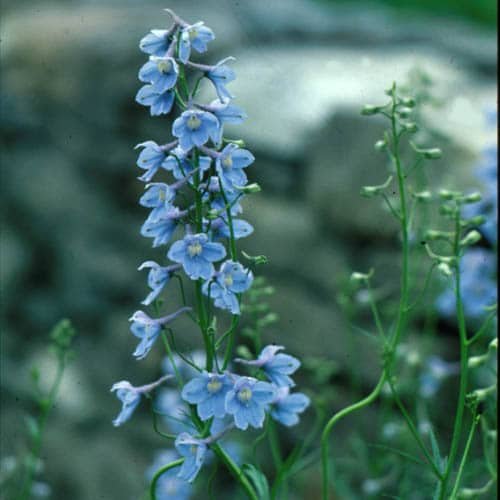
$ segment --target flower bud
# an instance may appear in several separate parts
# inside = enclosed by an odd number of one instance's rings
[[[460,241],[460,245],[462,246],[466,246],[473,245],[478,242],[481,238],[481,234],[477,231],[476,230],[472,230]]]
[[[409,108],[413,108],[414,107],[416,103],[414,99],[410,97],[405,97],[407,98],[402,98],[401,101],[403,105]]]
[[[446,277],[448,277],[452,276],[452,272],[450,267],[447,263],[443,262],[440,262],[437,267],[437,268],[440,272],[440,273]]]
[[[468,368],[472,369],[482,365],[486,362],[489,356],[486,354],[483,355],[473,356],[468,359]]]
[[[378,114],[381,110],[382,109],[381,107],[367,104],[367,105],[364,106],[361,111],[361,114],[367,116]]]
[[[368,281],[372,277],[374,273],[374,269],[370,269],[369,273],[354,272],[351,274],[350,279],[353,282],[359,283]]]
[[[434,230],[430,229],[432,230],[427,230],[425,234],[425,239],[430,240],[428,241],[445,240],[449,240],[450,234],[450,233],[442,231]]]
[[[418,193],[413,193],[412,195],[416,200],[424,202],[429,201],[432,199],[432,195],[431,192],[426,190],[427,191],[416,192]]]
[[[473,226],[477,226],[482,225],[485,221],[486,223],[486,217],[483,215],[479,215],[471,218],[470,219],[462,220],[460,222],[461,227]]]
[[[410,108],[406,107],[399,109],[398,113],[401,118],[408,118],[411,114],[413,110]]]
[[[369,198],[373,197],[379,194],[384,190],[378,186],[363,186],[360,191],[360,195],[364,197]]]
[[[442,154],[442,153],[441,149],[437,148],[431,148],[422,151],[424,155],[425,158],[430,159],[437,159],[441,158]]]
[[[207,212],[206,217],[209,220],[214,220],[220,217],[220,213],[218,210],[214,209],[211,209]]]
[[[476,203],[480,201],[481,201],[482,198],[481,193],[477,192],[474,192],[464,197],[463,200],[464,203]]]
[[[414,133],[418,131],[418,127],[416,123],[414,122],[409,122],[401,124],[404,130],[405,130],[410,133]]]
[[[440,199],[441,198],[445,200],[454,200],[461,196],[463,194],[462,193],[458,191],[454,191],[446,189],[441,189],[439,192]]]
[[[376,151],[382,151],[386,149],[387,147],[387,142],[384,140],[379,140],[375,143],[374,147]]]
[[[259,184],[255,183],[250,183],[252,184],[249,184],[240,188],[239,188],[243,193],[248,194],[257,193],[261,191],[261,188]]]

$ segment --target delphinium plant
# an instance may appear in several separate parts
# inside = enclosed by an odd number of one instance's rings
[[[51,458],[42,455],[43,443],[49,416],[55,405],[60,389],[64,374],[69,362],[73,359],[72,341],[76,332],[68,319],[63,319],[54,326],[50,333],[50,350],[55,362],[55,374],[52,380],[46,381],[46,374],[34,365],[30,373],[33,389],[33,411],[25,417],[25,421],[27,429],[27,438],[24,450],[16,457],[3,457],[0,466],[0,491],[4,499],[27,500],[35,498],[45,498],[51,495],[51,486],[42,480],[45,462]]]
[[[489,361],[497,345],[492,326],[496,313],[496,292],[494,272],[481,256],[484,250],[477,247],[482,231],[487,238],[492,224],[478,211],[484,203],[479,192],[468,193],[447,189],[434,192],[421,182],[426,176],[417,176],[426,166],[426,162],[441,158],[440,148],[424,146],[421,142],[425,135],[419,133],[417,100],[407,89],[403,92],[394,84],[387,91],[388,103],[380,106],[366,105],[362,115],[382,117],[388,121],[388,129],[375,145],[377,151],[387,154],[389,161],[389,177],[378,185],[362,187],[361,193],[365,198],[379,198],[397,222],[401,247],[399,306],[393,316],[380,306],[373,288],[374,271],[352,273],[352,282],[362,289],[372,313],[380,351],[380,376],[374,388],[369,394],[332,415],[325,426],[321,440],[323,500],[331,498],[332,491],[337,492],[338,474],[332,473],[336,458],[330,455],[330,439],[335,426],[340,420],[377,402],[385,407],[388,400],[400,415],[411,441],[405,441],[406,449],[385,448],[409,465],[404,468],[396,466],[377,482],[363,482],[363,493],[368,496],[383,494],[384,490],[398,481],[400,486],[389,488],[389,492],[401,493],[407,477],[417,466],[421,472],[413,477],[411,498],[433,498],[437,500],[461,498],[471,498],[491,490],[496,480],[493,456],[496,445],[496,426],[492,411],[496,406],[496,384],[478,388],[472,373]],[[455,331],[459,357],[458,362],[443,362],[440,358],[430,356],[421,373],[421,387],[410,400],[403,395],[404,373],[410,363],[419,363],[419,352],[404,353],[404,346],[417,307],[432,288],[436,273],[448,281],[449,290],[439,300],[455,318]],[[420,399],[433,396],[439,379],[453,375],[459,378],[456,408],[448,420],[448,427],[437,433],[432,422],[421,418]],[[483,427],[484,461],[490,479],[485,485],[467,489],[461,487],[478,426]],[[437,228],[438,219],[420,216],[432,204],[436,205],[442,218]],[[429,263],[422,279],[415,267],[424,253]],[[471,280],[466,270],[469,260],[477,260],[477,275]],[[379,461],[371,448],[370,455],[372,464]],[[420,483],[415,491],[416,477]]]
[[[158,426],[159,404],[153,405],[153,426],[162,439],[170,441],[172,448],[156,457],[154,469],[148,471],[150,499],[187,498],[196,491],[192,486],[204,465],[214,459],[222,463],[250,499],[266,498],[270,489],[266,478],[257,463],[240,465],[230,456],[222,439],[236,432],[262,428],[271,420],[286,425],[294,425],[309,403],[307,396],[293,391],[294,382],[291,377],[301,365],[299,359],[284,353],[281,345],[265,345],[251,357],[234,359],[237,332],[244,305],[244,294],[250,290],[255,279],[252,268],[266,260],[263,256],[250,256],[237,250],[238,241],[253,232],[252,226],[240,217],[244,197],[260,190],[258,184],[249,184],[245,171],[254,161],[254,157],[241,140],[228,139],[224,132],[225,124],[240,124],[246,117],[244,111],[232,103],[233,97],[227,86],[235,77],[228,58],[213,64],[202,64],[193,60],[193,56],[205,53],[209,44],[215,37],[213,31],[202,22],[190,24],[168,9],[173,22],[168,29],[152,29],[140,42],[140,49],[150,57],[139,71],[139,78],[144,84],[137,94],[136,101],[148,107],[152,116],[176,113],[171,132],[173,137],[164,144],[150,140],[137,145],[141,150],[136,164],[143,172],[139,179],[144,185],[144,192],[138,203],[150,211],[141,229],[142,236],[152,239],[154,248],[159,248],[157,261],[145,261],[138,268],[148,270],[148,285],[151,290],[143,302],[151,311],[138,310],[131,316],[131,332],[140,340],[133,356],[142,361],[153,348],[165,349],[168,360],[167,374],[150,383],[136,387],[128,381],[117,382],[112,388],[122,403],[122,408],[113,425],[122,425],[129,419],[143,398],[150,398],[153,391],[167,383],[175,386],[178,414],[168,420],[178,424],[176,433],[162,432]],[[178,350],[172,322],[181,315],[187,316],[198,333],[202,348],[202,356],[191,356]],[[162,295],[178,293],[182,298],[184,306],[175,311],[161,311],[170,300],[162,301]],[[200,102],[199,91],[204,82],[212,86],[215,99],[208,103]],[[228,328],[220,329],[226,320]]]

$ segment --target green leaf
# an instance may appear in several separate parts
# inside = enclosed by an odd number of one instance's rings
[[[252,483],[256,491],[259,500],[270,500],[270,494],[269,485],[266,476],[258,468],[251,464],[243,464],[242,469],[245,474],[249,479]]]
[[[446,460],[442,458],[437,440],[432,425],[428,428],[430,429],[429,433],[434,461],[437,467],[442,474],[444,471]]]

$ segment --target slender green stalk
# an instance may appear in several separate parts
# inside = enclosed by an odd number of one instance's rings
[[[213,444],[211,447],[215,453],[219,458],[226,466],[235,478],[240,484],[244,490],[250,500],[259,500],[259,499],[248,479],[243,472],[239,467],[221,447],[217,444]]]
[[[395,351],[407,321],[409,296],[409,252],[408,219],[405,180],[405,175],[399,153],[399,143],[400,135],[397,130],[396,115],[397,100],[395,92],[396,88],[394,83],[393,88],[391,114],[386,114],[391,122],[392,150],[391,156],[396,171],[400,203],[399,213],[393,215],[400,221],[402,241],[402,264],[400,290],[400,299],[397,319],[393,335],[389,342],[389,346],[386,352],[387,356],[382,373],[374,390],[365,398],[347,407],[333,415],[324,429],[321,441],[322,455],[322,466],[323,500],[328,500],[329,479],[328,474],[328,439],[331,431],[336,422],[345,416],[367,406],[377,399],[386,380],[390,379],[395,357]]]
[[[31,449],[25,477],[23,481],[21,491],[18,497],[19,500],[27,500],[31,498],[32,486],[42,445],[42,441],[46,425],[48,416],[54,404],[62,379],[65,368],[65,364],[64,359],[59,359],[56,375],[48,395],[39,405],[41,409],[37,422],[37,431],[34,437]]]
[[[454,465],[462,432],[463,418],[465,407],[467,391],[468,373],[468,345],[466,325],[464,310],[461,295],[461,278],[459,266],[459,260],[460,248],[459,244],[460,238],[460,210],[458,210],[455,219],[454,253],[457,259],[454,276],[455,276],[455,295],[460,347],[460,375],[459,392],[451,445],[446,466],[441,483],[441,490],[439,500],[444,500],[447,493],[447,484]]]
[[[479,421],[480,417],[473,414],[472,424],[467,440],[461,462],[460,463],[458,472],[455,480],[455,484],[452,491],[451,495],[450,500],[454,500],[456,498],[458,490],[465,467],[465,466],[473,439],[476,428]]]
[[[184,458],[180,458],[158,469],[154,475],[150,484],[150,500],[156,500],[156,487],[159,480],[164,473],[173,468],[181,466],[184,461]]]
[[[365,398],[337,412],[328,422],[323,431],[321,439],[322,465],[322,496],[323,500],[328,500],[329,496],[328,494],[329,482],[328,460],[329,434],[336,423],[344,417],[367,406],[377,399],[386,380],[386,372],[384,370],[374,390]]]

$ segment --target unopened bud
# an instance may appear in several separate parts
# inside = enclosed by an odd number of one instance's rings
[[[375,270],[371,269],[368,273],[354,272],[351,274],[350,279],[353,282],[359,283],[368,281],[373,275]]]
[[[415,105],[416,104],[414,99],[410,97],[406,97],[408,98],[402,98],[401,101],[403,105],[409,108],[413,108]]]
[[[367,116],[374,115],[379,113],[381,109],[381,107],[367,104],[367,105],[364,106],[361,111],[361,114]]]
[[[434,230],[427,230],[425,234],[425,239],[432,241],[441,240],[449,240],[450,234],[450,233],[442,231]]]
[[[454,191],[446,189],[441,189],[439,192],[440,199],[441,198],[445,200],[454,200],[461,196],[463,194],[462,193],[458,191]]]
[[[441,149],[437,148],[433,148],[429,149],[423,150],[424,157],[428,159],[437,159],[441,158],[442,154],[442,153]]]
[[[460,245],[464,246],[468,246],[473,245],[478,242],[481,238],[481,234],[477,231],[476,230],[472,230],[460,241]]]
[[[398,113],[401,118],[408,118],[411,114],[413,109],[406,107],[399,109]]]
[[[432,199],[432,195],[430,191],[420,191],[422,192],[413,193],[412,196],[419,201],[425,202],[430,200]]]
[[[206,218],[209,220],[214,220],[220,217],[220,213],[218,210],[214,209],[210,209],[206,214]]]
[[[437,267],[437,268],[441,273],[443,275],[447,277],[448,277],[452,276],[452,272],[450,267],[447,263],[443,262],[440,262]]]
[[[244,193],[247,194],[257,193],[261,191],[261,189],[260,185],[256,183],[252,183],[245,186],[239,187],[237,188],[240,190]]]
[[[469,219],[461,220],[460,223],[461,227],[473,226],[477,226],[481,225],[486,222],[486,217],[483,215],[479,215],[473,217]]]
[[[253,262],[255,265],[266,264],[268,263],[268,258],[264,255],[251,256],[244,251],[241,251],[242,255],[248,260]]]
[[[414,133],[418,131],[418,127],[416,123],[414,122],[409,122],[401,124],[402,126],[407,132]]]
[[[375,150],[380,151],[382,151],[386,149],[387,147],[387,142],[384,140],[378,140],[375,144],[374,146]]]
[[[480,201],[481,201],[482,198],[481,193],[477,192],[475,192],[473,193],[468,195],[463,198],[463,202],[466,203],[476,203]]]

